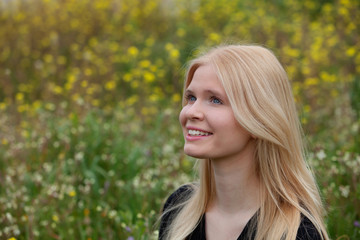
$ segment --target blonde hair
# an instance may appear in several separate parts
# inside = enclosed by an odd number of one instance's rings
[[[187,73],[184,88],[188,87],[197,68],[203,65],[207,64],[213,67],[226,92],[236,119],[246,130],[256,138],[256,168],[261,184],[261,204],[257,219],[256,240],[269,239],[278,239],[295,240],[300,223],[301,213],[308,218],[322,235],[323,239],[329,239],[323,221],[323,206],[315,180],[305,160],[302,141],[303,135],[296,111],[290,84],[285,71],[273,53],[264,47],[251,45],[228,45],[214,48],[190,62]],[[205,211],[208,204],[215,191],[213,172],[210,160],[205,159],[200,161],[199,170],[200,186],[194,186],[191,196],[178,207],[178,212],[166,232],[166,239],[176,240],[185,239],[196,227]],[[165,214],[175,208],[170,208]]]

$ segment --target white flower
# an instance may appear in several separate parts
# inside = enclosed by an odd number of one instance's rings
[[[349,196],[350,190],[350,186],[346,185],[348,186],[340,186],[339,189],[341,193],[342,196],[346,198]]]
[[[325,152],[323,151],[325,150],[320,150],[316,155],[316,156],[319,160],[323,160],[326,156]]]

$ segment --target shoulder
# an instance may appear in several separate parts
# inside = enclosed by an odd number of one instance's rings
[[[166,230],[178,212],[181,208],[181,203],[182,203],[188,199],[191,195],[195,188],[196,187],[192,184],[188,184],[180,187],[169,196],[166,201],[163,208],[163,211],[160,222],[159,235],[159,239],[163,239]]]
[[[322,240],[321,235],[318,231],[314,225],[306,216],[302,215],[301,217],[301,221],[297,234],[296,240]]]

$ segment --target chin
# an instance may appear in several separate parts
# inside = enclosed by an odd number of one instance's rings
[[[184,153],[189,156],[195,158],[202,159],[206,159],[210,157],[206,154],[202,153],[201,152],[188,149],[184,148]]]

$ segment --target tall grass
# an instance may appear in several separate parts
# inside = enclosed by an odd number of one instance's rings
[[[39,114],[44,118],[39,121],[40,129],[28,128],[28,137],[16,145],[9,145],[1,153],[3,178],[1,192],[1,212],[6,213],[2,216],[1,227],[2,238],[19,235],[25,239],[34,239],[51,237],[62,239],[97,239],[122,238],[132,235],[136,239],[148,239],[153,236],[154,224],[160,211],[163,199],[168,192],[189,178],[184,174],[189,172],[189,163],[186,168],[180,164],[185,161],[180,150],[182,144],[178,127],[172,126],[175,113],[169,109],[154,119],[155,125],[145,127],[143,122],[135,116],[124,116],[121,109],[114,109],[114,114],[106,115],[100,110],[93,110],[80,119],[75,114],[68,118],[55,118],[45,112]]]

